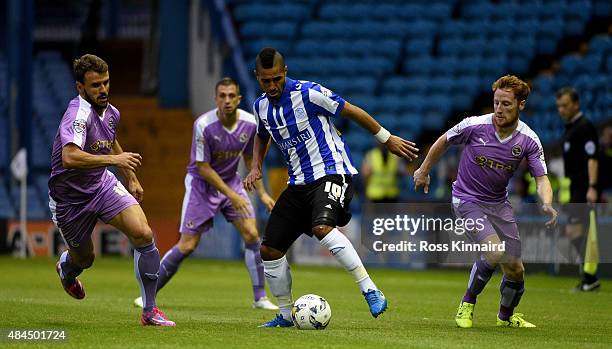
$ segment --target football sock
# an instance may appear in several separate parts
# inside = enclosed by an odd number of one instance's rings
[[[181,263],[187,256],[182,253],[179,249],[177,245],[175,245],[168,251],[166,253],[162,259],[159,269],[159,277],[157,281],[157,291],[159,291],[173,276],[177,271]]]
[[[291,321],[291,315],[292,305],[293,305],[291,292],[292,284],[292,279],[289,265],[285,255],[281,258],[276,260],[267,261],[263,261],[264,270],[264,274],[269,286],[272,295],[276,298],[280,309],[280,313],[284,319]]]
[[[143,300],[143,312],[147,312],[151,310],[155,307],[156,288],[160,264],[159,252],[154,243],[152,241],[149,245],[134,248],[134,270],[140,287],[142,300]]]
[[[320,240],[320,243],[323,247],[327,248],[336,259],[345,269],[351,273],[358,284],[362,292],[366,292],[369,290],[377,290],[377,288],[369,276],[361,260],[353,246],[347,237],[337,229],[333,228],[324,238]]]
[[[67,249],[61,254],[60,259],[60,269],[61,275],[63,280],[71,281],[75,279],[75,278],[82,273],[83,269],[76,265],[72,263],[70,255]]]
[[[464,295],[463,300],[465,302],[475,304],[477,296],[481,293],[486,285],[490,279],[495,269],[488,264],[483,258],[481,258],[475,262],[472,267],[468,283],[468,287]]]
[[[258,239],[255,243],[245,243],[245,249],[244,254],[245,264],[248,270],[251,279],[253,290],[253,296],[255,301],[265,296],[264,281],[264,272],[263,263],[260,254],[260,249],[261,243]]]
[[[508,279],[504,276],[501,283],[500,288],[501,297],[499,313],[499,319],[507,321],[513,313],[514,308],[518,305],[522,296],[524,292],[524,281],[513,281]]]

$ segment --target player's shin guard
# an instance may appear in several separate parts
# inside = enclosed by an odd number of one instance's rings
[[[292,279],[289,265],[285,255],[283,257],[277,260],[263,261],[264,270],[264,274],[269,286],[271,292],[277,300],[280,309],[280,313],[286,321],[287,320],[291,319],[291,309],[293,304],[291,292],[292,284]]]
[[[519,303],[522,296],[524,292],[524,281],[513,281],[508,279],[504,276],[501,283],[500,288],[501,297],[499,315],[499,319],[506,321],[512,316],[514,309]]]
[[[264,275],[264,271],[263,262],[261,258],[260,251],[261,242],[258,240],[253,243],[245,243],[245,250],[244,254],[245,264],[247,268],[252,282],[253,290],[254,302],[265,296],[264,281],[265,283]]]
[[[337,229],[333,228],[320,242],[323,247],[327,248],[342,266],[351,273],[358,284],[362,292],[368,292],[368,290],[377,290],[377,288],[369,276],[361,260],[349,239]]]
[[[471,271],[470,276],[468,283],[468,287],[463,297],[463,301],[468,303],[475,304],[477,296],[481,293],[486,285],[490,279],[495,269],[488,264],[484,258],[481,258],[474,263]]]
[[[142,300],[143,300],[143,312],[147,312],[152,310],[156,306],[155,302],[156,294],[157,282],[160,264],[160,259],[159,252],[154,243],[152,241],[149,245],[134,248],[134,270],[140,287]]]
[[[82,273],[83,269],[78,266],[74,264],[73,265],[68,249],[61,254],[60,259],[60,266],[61,276],[63,280],[72,281]]]
[[[159,276],[157,282],[157,291],[159,291],[173,276],[177,271],[179,267],[182,262],[186,257],[179,249],[176,245],[165,254],[161,261],[159,269]]]

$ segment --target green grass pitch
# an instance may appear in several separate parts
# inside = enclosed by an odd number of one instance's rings
[[[468,271],[411,271],[372,269],[370,274],[389,300],[389,310],[377,319],[371,318],[366,304],[350,276],[339,268],[293,266],[294,298],[307,293],[323,295],[330,303],[333,315],[329,327],[323,331],[301,331],[294,329],[258,329],[257,325],[273,317],[273,312],[251,309],[251,286],[243,263],[188,259],[176,276],[158,295],[158,305],[177,324],[176,328],[142,327],[139,322],[139,310],[131,305],[139,292],[134,276],[132,260],[125,258],[100,258],[81,277],[87,292],[87,298],[79,302],[64,294],[54,270],[55,261],[51,259],[18,260],[2,256],[0,260],[0,329],[66,329],[69,339],[63,343],[0,341],[0,347],[12,346],[33,347],[118,347],[271,348],[404,348],[408,347],[439,348],[461,347],[472,348],[510,347],[515,348],[612,348],[612,283],[604,281],[602,289],[599,293],[575,294],[568,292],[577,279],[536,275],[526,275],[526,291],[518,310],[539,327],[532,329],[496,328],[495,322],[498,303],[500,274],[496,274],[481,296],[475,310],[474,329],[457,329],[454,322],[455,311],[467,283]]]

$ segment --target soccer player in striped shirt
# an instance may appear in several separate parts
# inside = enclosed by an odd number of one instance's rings
[[[496,326],[523,327],[536,327],[524,319],[520,313],[513,313],[519,303],[524,292],[524,269],[521,257],[521,242],[512,207],[507,199],[507,185],[522,160],[526,159],[530,171],[536,180],[538,194],[543,203],[542,210],[551,218],[545,225],[552,226],[556,223],[557,213],[552,206],[552,189],[548,179],[543,147],[537,135],[526,124],[519,120],[519,112],[524,109],[530,90],[527,84],[516,76],[506,75],[497,80],[492,86],[494,94],[494,113],[466,118],[441,136],[430,149],[420,168],[414,172],[415,190],[422,186],[427,194],[430,181],[429,171],[451,144],[465,144],[460,160],[457,180],[453,183],[452,194],[453,209],[458,218],[480,220],[484,228],[467,234],[474,242],[498,245],[504,240],[506,247],[505,253],[498,251],[484,253],[473,265],[467,289],[457,311],[456,323],[459,328],[470,328],[473,324],[473,311],[477,297],[483,290],[499,263],[504,274],[500,288],[501,298]]]
[[[377,317],[387,309],[387,300],[369,276],[352,244],[336,227],[346,225],[351,217],[349,206],[353,193],[351,178],[358,173],[352,162],[349,150],[331,120],[340,116],[347,117],[369,131],[393,153],[409,160],[416,158],[418,150],[413,143],[392,135],[366,112],[346,101],[336,94],[314,82],[293,80],[286,76],[287,70],[282,55],[273,48],[263,48],[257,56],[255,74],[260,85],[265,93],[254,102],[254,114],[258,124],[254,144],[252,168],[244,183],[247,190],[252,190],[256,181],[262,177],[262,164],[271,139],[283,153],[288,168],[289,180],[287,189],[282,193],[272,211],[264,235],[261,251],[266,279],[273,295],[277,298],[280,312],[275,318],[260,327],[293,327],[291,316],[292,300],[291,289],[292,279],[285,255],[288,249],[301,234],[314,235],[320,242],[356,280],[373,316]]]

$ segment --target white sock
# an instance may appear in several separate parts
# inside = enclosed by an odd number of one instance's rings
[[[283,257],[277,260],[263,261],[264,269],[264,274],[271,292],[273,296],[277,299],[278,305],[280,309],[280,313],[284,319],[291,321],[291,312],[293,304],[291,295],[292,279],[289,265],[285,255]]]
[[[362,292],[366,292],[369,290],[377,290],[377,288],[369,276],[359,256],[348,238],[336,228],[334,228],[319,242],[323,247],[327,248],[342,266],[351,273],[358,284]]]

